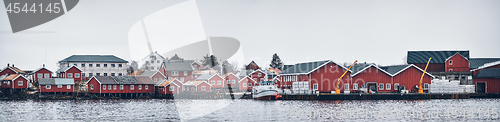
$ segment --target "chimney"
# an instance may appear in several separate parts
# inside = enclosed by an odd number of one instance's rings
[[[13,63],[12,67],[15,67]]]
[[[10,64],[8,62],[7,67],[10,67]]]
[[[45,64],[43,64],[43,67],[45,67]]]

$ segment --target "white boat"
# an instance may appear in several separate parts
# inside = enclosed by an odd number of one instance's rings
[[[279,94],[281,90],[275,85],[273,81],[260,81],[258,85],[254,86],[252,89],[252,95],[253,99],[264,100],[272,100],[276,99],[276,95],[278,95]]]

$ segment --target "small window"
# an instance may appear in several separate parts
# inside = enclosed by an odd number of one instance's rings
[[[148,90],[148,85],[145,85],[145,90]]]
[[[182,82],[184,82],[184,77],[181,77],[180,80]]]
[[[424,89],[428,89],[429,88],[429,84],[425,83],[424,84]]]
[[[118,76],[122,76],[122,73],[118,73]]]
[[[80,73],[75,73],[75,78],[80,78]]]
[[[399,84],[397,83],[394,84],[394,89],[397,90],[399,89]]]
[[[117,89],[117,85],[113,85],[113,90],[116,90]]]
[[[71,89],[71,85],[67,85],[67,89]]]
[[[82,72],[81,77],[85,77],[85,73],[83,73]]]
[[[154,60],[150,61],[151,63],[152,65],[154,62]]]
[[[184,76],[187,76],[188,74],[188,72],[186,71],[184,71]]]
[[[142,90],[142,85],[139,85],[138,88],[140,90]]]
[[[115,67],[115,64],[111,64],[111,67]]]
[[[252,83],[248,83],[248,87],[252,87]]]
[[[236,84],[236,81],[234,80],[231,81],[233,82],[231,83]]]
[[[171,74],[172,72],[172,76],[178,76],[178,71],[172,71]]]
[[[107,64],[103,64],[103,67],[107,67]]]
[[[245,83],[243,83],[243,87],[247,87],[247,84]]]
[[[96,73],[96,76],[100,76],[100,73]]]
[[[124,88],[124,86],[122,85],[120,85],[120,90],[123,90]]]
[[[230,84],[230,80],[227,80],[227,84]]]
[[[93,67],[93,64],[89,64],[89,67]]]
[[[45,85],[46,87],[46,89],[51,89],[51,85]]]
[[[37,73],[37,78],[43,78],[43,73]],[[47,76],[46,78],[48,78]]]
[[[157,63],[160,63],[159,59],[158,61],[157,59]]]
[[[261,81],[265,81],[265,79],[263,78],[261,78]]]
[[[385,84],[381,83],[379,85],[379,90],[383,90],[384,89],[384,85]]]
[[[118,67],[122,67],[122,64],[118,64]]]
[[[217,81],[217,85],[221,85],[221,81]]]
[[[85,64],[81,64],[81,67],[85,67]]]
[[[92,90],[94,90],[94,87],[91,83],[90,88]]]
[[[449,60],[449,65],[453,65],[453,61],[451,60]]]
[[[67,73],[67,77],[69,78],[73,78],[73,74],[71,73]]]
[[[174,91],[174,86],[170,86],[169,89],[169,91]]]
[[[258,77],[261,77],[261,73],[258,73]]]
[[[96,64],[96,67],[100,67],[100,64]]]
[[[245,80],[248,81],[248,78]]]
[[[23,81],[18,81],[18,86],[23,86]]]
[[[344,90],[349,90],[349,84],[344,84]]]
[[[130,88],[132,90],[134,90],[134,85],[131,85]]]
[[[318,84],[313,84],[313,90],[318,90]]]
[[[103,90],[106,90],[106,85],[103,85]]]
[[[211,85],[215,85],[215,81],[212,80],[211,83]]]
[[[392,84],[388,83],[386,85],[386,90],[391,90],[391,85]]]
[[[154,78],[154,81],[157,82],[158,80],[158,78]]]
[[[91,77],[93,76],[93,73],[88,73],[90,78]]]
[[[205,86],[201,86],[201,90],[204,91],[206,90],[206,87]]]
[[[107,73],[103,73],[103,76],[107,76]]]
[[[72,64],[75,66],[77,66],[77,64]]]
[[[57,88],[62,88],[62,85],[57,85]]]
[[[358,84],[353,84],[353,90],[358,90]]]
[[[112,86],[110,85],[108,85],[108,90],[111,90],[112,88]]]
[[[111,73],[111,76],[115,76],[115,73]]]

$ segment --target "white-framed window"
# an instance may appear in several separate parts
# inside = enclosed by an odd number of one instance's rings
[[[70,78],[74,77],[73,76],[73,74],[71,73],[67,73],[67,77]]]
[[[120,85],[120,90],[123,90],[124,88],[124,86],[122,85]]]
[[[108,90],[111,90],[112,88],[112,86],[110,85],[108,85]]]
[[[106,85],[103,85],[103,88],[101,89],[106,90]]]
[[[51,85],[45,85],[46,87],[46,89],[51,89]]]
[[[50,78],[50,73],[45,73],[44,76],[44,78]]]
[[[201,90],[204,91],[206,90],[206,87],[205,86],[201,86]]]
[[[261,81],[264,81],[266,79],[262,78],[261,77]]]
[[[349,90],[349,84],[344,84],[344,90]]]
[[[111,73],[111,76],[115,76],[115,73]]]
[[[80,78],[80,73],[75,73],[74,76],[75,74],[75,78]]]
[[[184,82],[184,77],[181,77],[180,80],[182,82]]]
[[[394,89],[397,90],[399,89],[399,83],[394,83]]]
[[[43,78],[43,73],[37,73],[37,78]],[[48,78],[48,77],[47,76],[47,78]]]
[[[215,85],[215,81],[213,79],[211,82],[211,85]]]
[[[145,86],[145,90],[148,90],[148,85],[143,85]]]
[[[23,81],[18,81],[18,86],[23,86]]]
[[[384,89],[384,85],[385,84],[381,83],[379,85],[379,90],[383,90]]]
[[[169,91],[174,91],[175,86],[174,88],[174,86],[170,86],[169,89]]]
[[[248,81],[248,78],[245,80]]]
[[[62,88],[62,85],[57,85],[57,88]]]
[[[232,83],[235,84],[236,84],[236,80],[232,80]]]
[[[122,73],[118,73],[118,76],[122,76]]]
[[[453,65],[453,61],[451,60],[449,60],[449,65]]]
[[[248,87],[252,87],[252,83],[248,83]]]
[[[227,80],[227,84],[230,84],[230,80]]]
[[[428,89],[429,88],[429,84],[428,83],[424,83],[424,85],[423,89]]]
[[[188,72],[186,71],[184,71],[184,76],[187,76],[188,74]]]
[[[391,90],[391,85],[392,84],[388,83],[386,85],[386,90]]]
[[[245,83],[241,84],[244,86],[242,87],[247,87],[247,84]]]
[[[158,78],[154,78],[154,81],[157,82],[158,80]]]
[[[94,87],[91,83],[90,88],[92,91],[94,88]]]
[[[116,90],[117,89],[117,85],[113,85],[113,90]]]
[[[171,74],[172,72],[172,76],[178,76],[178,71],[172,71]]]
[[[71,89],[71,85],[67,85],[67,89]]]
[[[318,84],[313,84],[313,90],[318,90]]]
[[[358,90],[358,84],[356,83],[354,84],[353,85],[353,90]]]
[[[140,90],[142,90],[142,85],[139,85],[138,88]]]
[[[217,85],[221,85],[221,81],[217,81]]]
[[[134,85],[130,85],[130,89],[133,90],[134,90]]]

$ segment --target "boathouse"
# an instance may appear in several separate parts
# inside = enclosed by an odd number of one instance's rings
[[[130,95],[141,95],[154,94],[154,87],[155,83],[148,77],[144,76],[93,76],[87,83],[89,93],[92,93],[100,95],[106,95],[106,94],[115,96]]]
[[[50,92],[57,93],[63,93],[74,92],[74,85],[75,83],[73,78],[40,78],[39,80],[39,84],[38,89],[39,87],[39,92],[46,93]]]
[[[181,90],[182,92],[183,84],[183,83],[176,79],[171,79],[167,80],[164,80],[156,83],[155,87],[156,89],[156,93],[159,94],[176,94],[180,93]]]
[[[29,82],[28,78],[27,78],[21,74],[13,74],[9,75],[2,75],[2,77],[0,77],[1,83],[0,85],[2,89],[26,89],[28,88],[28,84]]]
[[[198,81],[194,80],[195,81],[189,81],[185,83],[184,82],[184,86],[183,91],[188,92],[210,92],[211,90],[211,85],[205,81],[200,81],[202,80]]]
[[[52,78],[52,71],[51,71],[44,67],[40,68],[39,68],[34,71],[32,76],[32,80],[35,81],[39,81],[40,78]]]
[[[73,65],[69,65],[71,66],[64,66],[60,68],[60,69],[56,71],[58,79],[59,78],[73,78],[75,82],[76,81],[81,81],[82,79],[81,75],[82,71],[81,69]]]
[[[139,76],[145,76],[149,77],[152,81],[156,83],[165,80],[163,79],[167,79],[165,75],[163,75],[160,71],[156,70],[152,71],[145,71]]]
[[[239,85],[239,89],[240,91],[251,92],[251,91],[254,85],[255,87],[255,85],[259,83],[248,76],[246,76],[242,78],[238,81]]]
[[[422,75],[424,71],[418,67],[412,64],[408,65],[403,65],[383,66],[379,67],[390,74],[391,74],[392,78],[391,79],[390,85],[391,87],[392,85],[395,90],[410,90],[410,92],[415,92],[418,90],[418,86]],[[424,92],[428,92],[428,89],[434,76],[429,73],[428,74],[427,71],[422,80],[423,88]],[[380,90],[384,85],[378,84],[379,86],[379,90]],[[388,83],[385,84],[385,88],[386,90],[388,85]]]
[[[197,79],[194,80],[197,81],[204,81],[210,84],[211,88],[218,89],[224,88],[225,87],[224,78],[223,78],[217,74],[202,74],[204,75],[200,75]]]
[[[351,71],[353,72],[351,85],[344,84],[344,92],[346,91],[355,92],[359,92],[360,88],[369,88],[366,90],[371,90],[377,92],[396,92],[397,90],[392,88],[392,78],[390,74],[384,70],[378,67],[377,65],[373,64],[360,63],[352,66]]]
[[[227,85],[231,85],[232,88],[234,89],[234,88],[239,86],[238,83],[239,85],[238,81],[239,83],[239,78],[234,74],[230,72],[228,73],[227,73],[222,76],[220,76],[224,79],[225,83],[224,83],[227,87]]]
[[[7,67],[6,67],[0,71],[0,76],[6,75],[17,74],[24,74],[26,73],[22,70],[14,66],[14,64],[12,64],[12,66],[9,64],[7,64]]]

